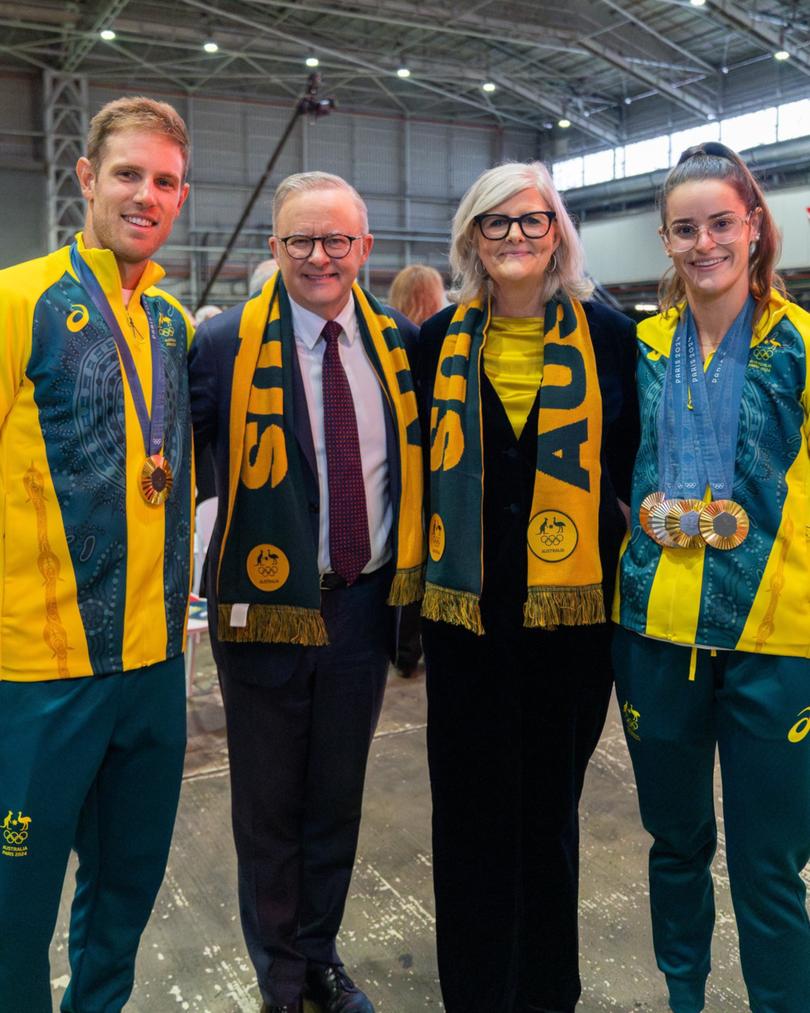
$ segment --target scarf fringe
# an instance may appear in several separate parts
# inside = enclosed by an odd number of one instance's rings
[[[246,625],[242,627],[232,627],[230,623],[232,605],[218,604],[218,637],[221,641],[236,642],[292,643],[308,646],[323,646],[328,644],[328,636],[322,616],[318,610],[292,606],[255,604],[249,606]]]
[[[606,622],[603,594],[601,583],[579,587],[529,587],[527,600],[524,606],[524,626],[533,628],[556,629],[559,625],[572,626],[597,624]]]
[[[388,606],[400,606],[419,601],[424,596],[424,566],[419,565],[406,569],[398,570],[394,576],[387,601]]]
[[[424,618],[462,626],[480,636],[484,633],[478,596],[472,593],[451,589],[427,582],[425,589],[421,613]]]

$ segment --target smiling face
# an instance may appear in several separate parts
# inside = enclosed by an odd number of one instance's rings
[[[504,240],[487,240],[476,227],[476,247],[480,259],[493,284],[496,303],[499,293],[505,293],[512,289],[540,287],[552,255],[559,244],[556,222],[542,239],[526,239],[515,221]],[[495,207],[488,210],[488,214],[497,213],[515,217],[534,211],[552,211],[551,207],[537,188],[533,187],[521,191]]]
[[[756,211],[748,217],[749,211],[733,186],[722,180],[709,179],[687,182],[675,187],[667,197],[666,208],[666,222],[668,227],[681,222],[701,227],[694,247],[686,252],[675,252],[664,240],[675,269],[683,281],[690,304],[726,299],[734,303],[743,301],[750,288],[749,275],[750,243],[758,238],[762,212]],[[710,235],[706,226],[729,215],[734,215],[745,221],[739,238],[728,244],[718,244]]]
[[[295,302],[326,320],[334,319],[345,306],[360,269],[367,261],[373,245],[373,237],[365,232],[363,214],[350,191],[338,187],[291,192],[278,211],[275,226],[276,236],[271,238],[271,248],[280,270],[288,293]],[[330,258],[324,251],[322,243],[316,243],[311,254],[305,260],[296,260],[289,255],[279,237],[300,236],[327,236],[336,234],[358,237],[352,244],[348,256],[338,259]]]
[[[184,158],[179,144],[163,133],[145,130],[129,129],[113,133],[105,140],[97,170],[85,156],[79,159],[76,170],[87,205],[84,238],[86,247],[111,249],[116,258],[124,288],[135,287],[148,261],[168,238],[188,192],[188,184],[184,183]]]

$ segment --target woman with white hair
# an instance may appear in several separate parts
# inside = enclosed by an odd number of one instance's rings
[[[434,878],[440,979],[447,1013],[571,1013],[582,991],[578,969],[578,804],[586,766],[603,727],[612,681],[607,622],[617,557],[626,526],[619,500],[627,501],[639,428],[634,381],[634,325],[627,317],[590,301],[580,240],[545,167],[538,163],[499,165],[480,176],[465,195],[453,221],[451,256],[458,302],[427,321],[421,328],[419,382],[424,434],[430,443],[429,546],[423,629],[429,707],[428,742],[433,805]]]

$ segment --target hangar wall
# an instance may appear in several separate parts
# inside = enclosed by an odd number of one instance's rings
[[[487,167],[505,159],[523,160],[538,156],[538,138],[531,131],[338,112],[319,120],[300,119],[261,198],[257,204],[209,301],[227,304],[244,299],[251,270],[267,253],[266,238],[271,229],[270,199],[274,184],[290,172],[316,168],[337,173],[352,181],[367,200],[376,244],[364,281],[381,295],[398,269],[408,262],[425,261],[446,272],[449,224],[457,202],[471,181]],[[174,103],[190,125],[193,146],[190,200],[160,258],[168,273],[169,286],[187,304],[194,305],[206,278],[287,123],[292,109],[263,102],[165,93],[158,96]],[[36,74],[5,75],[0,83],[0,226],[0,267],[41,254],[47,247],[45,168],[41,86]],[[631,285],[655,280],[668,265],[656,233],[657,213],[645,211],[586,220],[582,228],[589,272],[604,285]],[[784,237],[782,267],[810,270],[810,186],[771,191],[770,203]],[[117,87],[90,84],[91,112],[121,92]]]

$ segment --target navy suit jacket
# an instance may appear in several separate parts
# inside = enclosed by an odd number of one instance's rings
[[[221,642],[217,635],[217,609],[216,578],[227,511],[229,472],[229,429],[233,368],[239,344],[239,325],[244,305],[239,305],[205,321],[197,331],[189,353],[190,392],[196,456],[198,461],[210,446],[213,451],[215,488],[219,503],[218,513],[206,560],[203,585],[209,604],[208,611],[213,653],[218,667],[227,669],[229,675],[250,682],[271,686],[280,685],[290,676],[305,647],[289,644],[256,644]],[[312,433],[297,354],[292,356],[293,422],[298,449],[303,462],[304,492],[300,510],[309,512],[314,548],[318,552],[320,495]],[[400,493],[397,440],[392,417],[384,398],[389,467],[389,491],[395,503]],[[396,322],[409,356],[414,352],[419,330],[404,317],[389,310]],[[397,610],[392,608],[388,641],[391,657],[395,657]],[[351,595],[345,594],[344,598],[350,608]]]

